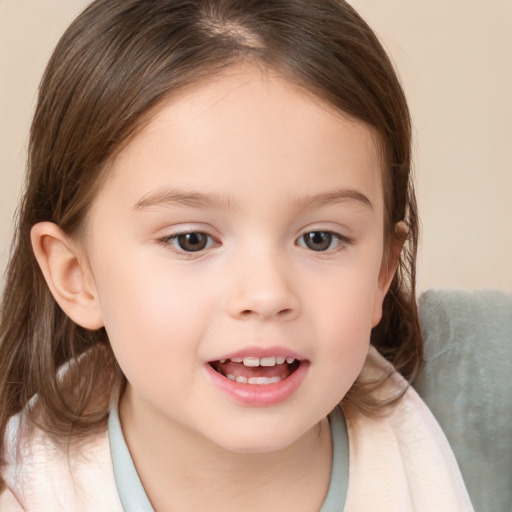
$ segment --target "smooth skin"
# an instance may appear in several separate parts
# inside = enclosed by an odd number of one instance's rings
[[[123,431],[144,487],[156,510],[318,511],[328,489],[331,466],[331,441],[326,416],[350,389],[365,361],[372,327],[380,321],[382,302],[393,275],[401,245],[384,250],[384,201],[381,163],[376,136],[372,128],[337,111],[271,72],[247,66],[232,70],[166,101],[147,125],[112,162],[109,175],[90,210],[82,239],[70,238],[52,223],[39,223],[31,231],[35,253],[56,300],[72,319],[87,328],[105,327],[128,384],[119,406]],[[286,401],[265,408],[240,404],[214,386],[205,369],[208,363],[245,347],[288,347],[309,362],[308,370],[298,390]]]

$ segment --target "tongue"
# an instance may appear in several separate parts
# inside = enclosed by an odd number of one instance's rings
[[[223,363],[218,362],[216,366],[219,371],[226,376],[228,375],[232,375],[236,378],[242,376],[248,379],[252,377],[266,377],[270,378],[275,377],[279,377],[283,379],[289,376],[291,372],[290,367],[287,363],[281,364],[269,367],[257,366],[259,367],[247,367],[240,363],[235,363],[231,361],[227,361]]]

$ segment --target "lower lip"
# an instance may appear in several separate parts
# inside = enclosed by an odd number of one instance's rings
[[[251,384],[239,383],[225,377],[216,371],[208,364],[205,365],[208,376],[214,385],[222,392],[240,404],[259,407],[276,405],[284,402],[292,396],[300,386],[308,370],[309,364],[307,361],[303,361],[295,371],[288,377],[276,383],[266,384]]]

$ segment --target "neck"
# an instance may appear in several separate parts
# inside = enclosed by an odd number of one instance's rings
[[[144,421],[144,417],[135,414],[132,406],[130,387],[120,401],[120,416],[125,438],[144,488],[154,508],[160,512],[175,510],[246,511],[282,511],[284,502],[288,510],[319,510],[327,492],[331,473],[332,446],[328,420],[324,419],[290,445],[280,450],[263,453],[240,453],[226,450],[201,436],[173,424]]]

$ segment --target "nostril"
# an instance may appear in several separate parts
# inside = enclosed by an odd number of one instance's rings
[[[270,317],[275,315],[271,312],[259,312],[255,310],[247,309],[239,313],[240,317],[247,318],[255,316]],[[276,317],[285,318],[293,315],[293,309],[288,308],[277,311],[275,314]]]

